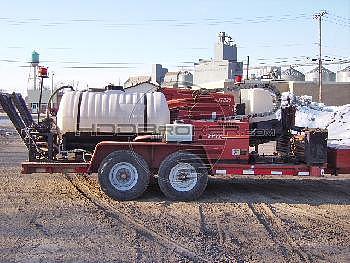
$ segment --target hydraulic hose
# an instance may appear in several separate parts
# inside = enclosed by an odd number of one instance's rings
[[[59,88],[54,91],[50,97],[47,104],[48,105],[47,116],[48,117],[49,115],[50,110],[51,112],[51,102],[54,96],[60,91],[64,89],[72,89],[70,90],[74,91],[74,88],[71,86],[63,86]]]

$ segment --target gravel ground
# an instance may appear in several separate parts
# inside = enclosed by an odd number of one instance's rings
[[[299,178],[253,178],[241,177],[229,180],[217,179],[211,180],[203,197],[195,202],[169,202],[160,192],[157,186],[152,186],[142,198],[136,201],[120,202],[109,199],[100,191],[96,176],[86,177],[70,175],[48,174],[20,175],[20,163],[27,158],[25,148],[17,136],[0,136],[0,262],[7,262],[260,262],[350,262],[350,176],[335,177],[326,177],[321,179]]]

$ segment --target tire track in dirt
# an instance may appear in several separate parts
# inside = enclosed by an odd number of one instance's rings
[[[274,214],[268,206],[264,203],[258,204],[248,203],[248,206],[256,217],[257,219],[267,232],[269,237],[275,242],[279,250],[286,261],[290,261],[292,254],[296,254],[302,262],[311,262],[313,261],[308,254],[303,251],[300,247],[290,236],[285,230],[282,220]]]
[[[214,219],[208,220],[207,214],[212,215],[215,209],[211,209],[212,205],[200,202],[173,202],[165,201],[161,206],[161,214],[156,218],[152,213],[152,209],[149,213],[141,207],[132,204],[125,207],[131,210],[130,214],[135,215],[146,222],[148,227],[158,232],[164,232],[166,236],[169,236],[176,240],[180,239],[199,254],[211,262],[225,261],[226,262],[243,262],[241,251],[236,247],[240,248],[241,244],[239,240],[230,236],[230,241],[234,241],[234,246],[225,241],[225,234],[219,219],[216,215]],[[181,215],[173,215],[171,211],[179,211],[183,205],[192,207],[190,209],[198,209],[198,217],[194,221],[193,216],[193,213],[191,217],[184,217]],[[96,188],[97,183],[90,180],[92,188]],[[129,208],[133,206],[134,210]],[[113,202],[116,201],[108,199]]]
[[[271,204],[262,203],[260,204],[251,204],[252,207],[261,206],[268,212],[267,214],[263,212],[263,215],[267,215],[267,218],[263,216],[263,218],[267,219],[264,223],[269,221],[275,223],[274,227],[279,231],[276,233],[281,233],[287,237],[287,242],[295,252],[299,255],[301,260],[308,259],[304,262],[311,262],[321,260],[326,260],[324,256],[313,253],[311,251],[307,251],[297,244],[294,240],[285,230],[286,229],[285,225],[291,223],[286,222],[278,216]],[[282,210],[283,212],[287,211],[292,215],[301,215],[306,216],[330,225],[334,225],[334,220],[328,220],[323,217],[315,215],[305,211],[301,208],[296,207],[284,202]],[[272,200],[281,199],[293,203],[297,200],[282,195],[271,192],[271,186],[267,186],[263,184],[258,184],[250,188],[256,189],[257,194],[263,197],[270,196]],[[269,220],[269,215],[274,215],[270,217],[273,221]],[[274,184],[272,188],[277,188]],[[261,193],[263,189],[263,195]],[[320,193],[314,191],[318,194]]]
[[[205,208],[210,211],[210,213],[214,218],[211,222],[207,216],[203,205],[199,203],[198,208],[200,219],[200,225],[201,231],[205,234],[207,239],[215,240],[218,247],[220,247],[225,253],[229,252],[229,253],[234,255],[235,262],[245,262],[244,257],[242,250],[243,247],[241,242],[235,237],[231,233],[226,233],[218,215],[218,211],[214,212],[212,206]],[[233,247],[232,245],[229,241],[233,241]]]
[[[284,205],[283,209],[279,209],[283,212],[288,215],[289,214],[293,216],[301,216],[306,217],[312,219],[317,222],[321,222],[330,226],[333,226],[335,222],[334,218],[330,218],[325,214],[316,212],[316,211],[309,212],[304,209],[306,208],[303,208],[288,204],[284,204]],[[349,231],[350,233],[350,225],[348,221],[341,219],[337,218],[336,222],[338,226],[340,226],[345,230]]]
[[[200,220],[200,229],[202,233],[206,233],[207,231],[205,222],[205,218],[203,210],[203,208],[200,204],[198,207]]]
[[[189,202],[185,205],[190,205],[193,210],[197,210],[198,212],[196,221],[187,217],[185,219],[171,215],[167,210],[162,210],[162,219],[169,220],[169,218],[174,221],[174,226],[171,230],[172,234],[176,234],[187,233],[186,242],[190,245],[194,245],[200,253],[207,257],[209,256],[211,262],[245,262],[242,259],[242,253],[236,248],[241,245],[238,240],[230,236],[230,241],[234,240],[234,246],[227,241],[226,234],[223,228],[218,215],[216,209],[212,209],[213,204],[209,204],[198,202]],[[149,220],[150,215],[146,216],[146,220]],[[169,205],[166,206],[168,209]]]
[[[120,203],[122,207],[123,211],[114,207],[119,204],[118,202],[110,199],[102,193],[96,181],[91,178],[87,177],[81,180],[85,185],[84,191],[94,192],[94,196],[99,200],[104,199],[107,205],[130,217],[136,218],[137,222],[141,222],[142,226],[147,229],[173,241],[195,254],[200,260],[200,262],[216,262],[220,261],[231,262],[244,262],[243,254],[240,250],[242,244],[234,237],[230,237],[230,241],[234,240],[233,245],[225,241],[225,234],[221,226],[219,218],[206,222],[205,210],[209,209],[211,205],[208,207],[204,204],[195,204],[198,209],[198,220],[194,220],[188,217],[184,218],[172,215],[170,209],[177,209],[171,206],[167,200],[164,204],[160,204],[161,212],[159,216],[154,215],[152,211],[143,210],[143,204],[140,208],[132,203]],[[172,250],[176,252],[179,251],[175,246]],[[176,207],[179,203],[173,203]],[[187,203],[190,205],[193,203]],[[210,228],[208,225],[210,222]]]
[[[254,215],[259,223],[263,226],[266,231],[269,238],[278,246],[278,250],[287,263],[289,262],[293,256],[297,256],[298,259],[303,262],[313,262],[312,256],[316,256],[309,253],[303,250],[294,240],[289,234],[286,230],[285,224],[283,220],[274,212],[272,206],[264,202],[259,203],[253,202],[248,202],[247,205]],[[261,190],[265,188],[260,185],[250,185],[249,187],[243,186],[246,191],[253,196],[259,195],[261,200],[268,198],[273,200],[275,196],[271,192],[271,185],[269,190],[262,193],[261,194]]]
[[[333,227],[334,223],[334,218],[329,218],[326,214],[321,214],[315,211],[309,212],[304,209],[290,204],[296,203],[296,202],[300,196],[310,197],[303,191],[296,190],[295,194],[296,194],[294,199],[282,194],[271,192],[271,187],[261,184],[258,186],[253,186],[260,190],[258,191],[264,190],[264,195],[270,196],[274,199],[287,201],[290,203],[284,203],[283,211],[289,212],[293,215],[299,215],[306,216],[312,219],[328,224]],[[338,218],[336,223],[341,223],[342,227],[350,232],[350,227],[349,222]],[[279,192],[283,192],[283,186],[274,185],[274,190],[279,188]],[[328,184],[322,181],[316,183],[321,183],[326,186],[330,186]],[[326,189],[321,189],[313,194],[320,195],[319,191],[323,190],[328,190]],[[309,193],[309,191],[306,192]]]
[[[162,221],[166,221],[170,218],[175,225],[180,229],[182,227],[187,227],[181,232],[185,233],[189,231],[198,234],[202,233],[206,233],[204,222],[204,214],[200,212],[202,208],[200,204],[198,205],[199,209],[199,220],[194,220],[188,217],[184,218],[173,215],[169,210],[172,202],[166,201],[158,208],[162,211],[157,219],[157,223],[161,223]],[[153,214],[145,213],[145,210],[139,207],[131,202],[131,204],[127,204],[130,202],[119,202],[108,197],[102,192],[97,182],[92,180],[87,176],[85,176],[85,183],[89,184],[88,186],[90,191],[93,189],[99,197],[103,197],[112,205],[117,204],[122,205],[124,210],[125,209],[129,211],[123,214],[129,214],[129,216],[135,216],[140,218],[145,217],[147,221],[151,220],[150,216]],[[151,224],[150,227],[155,226]],[[159,191],[156,193],[159,194]],[[201,226],[201,222],[203,223]]]
[[[310,262],[313,262],[314,260],[319,261],[319,260],[324,261],[326,260],[324,256],[316,254],[310,251],[306,251],[300,246],[299,245],[300,250],[304,252],[307,255]],[[297,207],[294,207],[288,204],[282,204],[284,205],[282,209],[281,208],[283,214],[284,213],[289,209],[285,206],[289,206],[292,210],[294,208],[299,210],[302,211],[302,209]],[[276,217],[280,218],[281,220],[284,224],[290,225],[291,223],[286,222],[282,219],[279,217],[278,217],[276,212],[274,212],[275,208],[274,208],[269,204],[267,204]],[[294,210],[295,211],[290,211],[289,214],[290,216],[291,214],[292,218],[297,215],[301,216]],[[303,216],[307,216],[310,217],[313,215],[304,211]],[[331,221],[320,220],[323,221],[326,223],[333,225],[334,223],[334,221],[330,222]]]
[[[192,261],[199,262],[209,262],[208,260],[200,256],[194,252],[190,250],[184,245],[179,243],[168,237],[158,233],[148,228],[141,223],[134,219],[130,218],[130,216],[120,211],[109,203],[101,197],[89,190],[89,187],[84,184],[83,180],[78,180],[76,176],[73,180],[73,178],[65,174],[65,177],[79,193],[82,196],[91,203],[95,205],[98,209],[108,217],[118,221],[127,226],[135,230],[136,234],[149,240],[156,242],[160,245],[165,247],[174,252]]]

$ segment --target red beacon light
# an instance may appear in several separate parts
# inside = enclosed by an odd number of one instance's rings
[[[48,68],[46,67],[39,67],[38,72],[39,77],[44,78],[48,78]]]
[[[239,75],[235,76],[235,83],[241,83],[242,81],[242,75]]]

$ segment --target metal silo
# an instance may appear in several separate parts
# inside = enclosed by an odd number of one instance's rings
[[[334,82],[336,79],[336,73],[333,72],[323,67],[322,68],[322,81],[327,82]],[[316,68],[312,70],[306,74],[305,79],[307,81],[311,81],[318,82],[319,76],[319,69],[317,66]]]
[[[288,81],[305,81],[305,75],[301,72],[297,70],[292,67],[289,68],[283,71],[281,75],[281,79]]]
[[[350,82],[350,66],[347,67],[337,72],[337,82]]]
[[[188,87],[192,86],[193,84],[193,76],[190,72],[186,71],[182,72],[181,72],[178,77],[179,86]]]
[[[186,71],[180,71],[176,72],[167,72],[165,75],[162,85],[167,86],[168,86],[189,87],[193,85],[193,76],[190,72]]]

